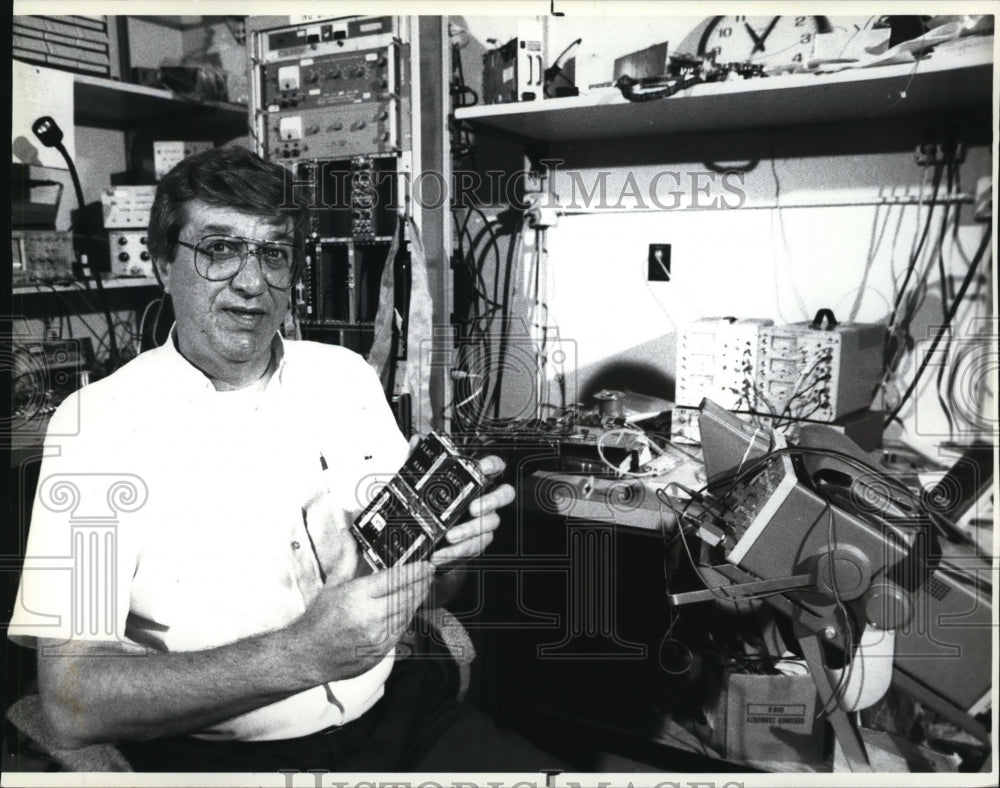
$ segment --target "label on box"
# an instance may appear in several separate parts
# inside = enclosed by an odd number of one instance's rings
[[[747,704],[746,711],[746,722],[751,724],[788,725],[802,725],[806,723],[805,715],[807,707],[803,704],[778,705],[772,704]]]
[[[726,757],[749,762],[780,762],[813,763],[823,760],[824,726],[816,721],[817,692],[811,676],[795,676],[744,674],[733,673],[726,677],[725,688],[716,711],[716,743],[721,745]]]
[[[213,148],[213,143],[206,141],[155,141],[153,145],[154,151],[154,168],[156,180],[162,179],[175,165],[188,156]]]
[[[148,226],[150,213],[155,195],[156,186],[114,186],[105,189],[101,196],[104,228],[109,229],[144,228]]]

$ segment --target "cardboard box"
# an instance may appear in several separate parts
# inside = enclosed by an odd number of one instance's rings
[[[818,763],[824,759],[825,722],[816,718],[818,696],[811,676],[758,675],[733,673],[728,675],[714,715],[714,744],[719,747],[727,758],[752,762],[775,762]]]

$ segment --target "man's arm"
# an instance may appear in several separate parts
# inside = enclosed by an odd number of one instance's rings
[[[301,617],[284,628],[203,651],[163,653],[149,651],[106,656],[108,643],[92,642],[63,643],[56,640],[39,639],[38,673],[43,709],[65,747],[80,747],[94,742],[157,738],[196,731],[325,682],[354,677],[375,666],[392,649],[429,590],[434,567],[426,561],[373,574],[338,585],[326,585]]]

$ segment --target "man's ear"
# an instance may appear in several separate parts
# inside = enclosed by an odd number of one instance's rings
[[[170,262],[156,259],[153,263],[157,278],[165,293],[170,293],[169,278],[171,264]]]

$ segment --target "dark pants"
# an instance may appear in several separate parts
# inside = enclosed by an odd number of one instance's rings
[[[487,716],[457,702],[439,661],[413,658],[397,661],[387,685],[384,697],[362,717],[337,729],[294,739],[254,742],[228,741],[206,741],[185,736],[144,742],[121,742],[118,746],[135,771],[176,772],[265,772],[323,770],[334,772],[528,772],[566,768],[519,736],[499,730]]]

